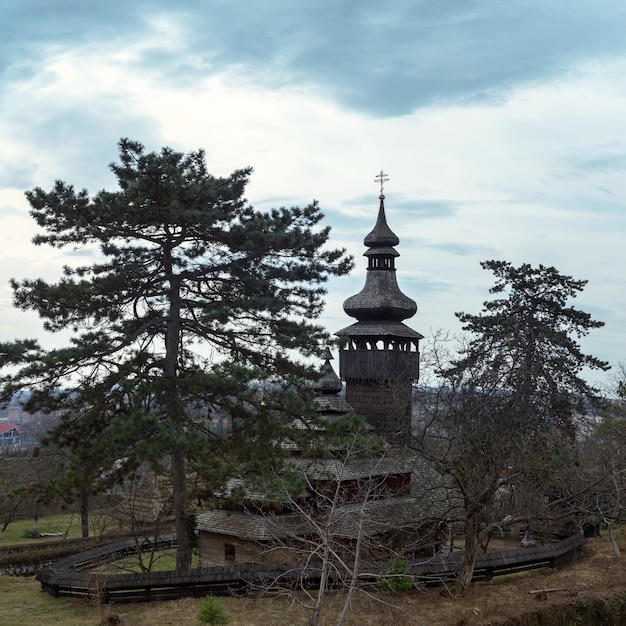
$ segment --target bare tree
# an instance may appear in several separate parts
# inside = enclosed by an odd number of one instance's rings
[[[410,495],[410,484],[407,477],[412,461],[396,451],[364,446],[364,440],[355,434],[353,441],[332,458],[299,460],[295,465],[304,471],[306,482],[306,496],[289,496],[287,506],[290,512],[288,517],[270,516],[274,529],[274,538],[268,551],[278,551],[289,556],[292,567],[289,571],[300,575],[299,593],[291,592],[292,600],[307,612],[312,625],[329,623],[328,588],[340,588],[345,591],[342,607],[335,623],[340,626],[347,621],[355,594],[363,593],[385,604],[395,605],[391,597],[371,592],[380,588],[376,580],[402,580],[412,588],[412,578],[402,571],[391,571],[388,565],[393,562],[402,563],[408,554],[412,556],[424,534],[420,526],[416,499]],[[311,588],[307,583],[311,578],[320,581]],[[391,583],[389,588],[400,589],[399,585]]]
[[[571,478],[563,487],[564,496],[569,510],[588,535],[598,533],[601,522],[605,525],[616,557],[622,557],[614,535],[615,526],[626,519],[626,502],[624,495],[626,488],[626,423],[622,418],[606,415],[590,428],[587,435],[580,445],[580,459]]]
[[[54,450],[50,449],[44,451],[36,447],[31,449],[21,448],[14,450],[7,449],[0,451],[0,518],[1,526],[0,533],[5,531],[11,522],[20,519],[24,519],[32,516],[34,520],[34,531],[38,531],[38,517],[43,506],[58,501],[58,495],[55,491],[48,488],[47,479],[55,475],[59,468],[58,458]]]
[[[131,568],[136,564],[142,572],[152,571],[160,558],[163,554],[158,546],[156,541],[157,537],[172,527],[172,487],[163,477],[156,474],[145,464],[130,472],[123,483],[115,488],[115,494],[119,501],[113,512],[121,526],[129,528],[132,532],[136,551],[136,557]],[[121,562],[121,568],[127,567],[127,562]]]
[[[503,532],[505,528],[551,521],[563,516],[564,493],[561,486],[571,472],[577,451],[568,433],[548,422],[538,429],[517,406],[514,396],[502,389],[500,377],[466,368],[461,376],[449,367],[451,356],[445,335],[438,332],[424,358],[438,375],[437,384],[416,391],[416,406],[413,424],[413,446],[420,459],[427,461],[442,479],[440,490],[447,491],[450,505],[449,521],[464,525],[464,559],[458,575],[458,582],[463,590],[471,583],[476,555],[481,548],[485,549],[493,531]]]
[[[496,281],[490,292],[496,298],[484,303],[480,314],[456,313],[468,335],[455,356],[435,348],[432,358],[439,383],[428,403],[429,409],[415,432],[415,448],[445,475],[459,495],[465,526],[465,557],[457,580],[463,589],[471,583],[478,544],[490,527],[539,515],[544,503],[559,503],[564,499],[552,483],[551,474],[568,468],[576,459],[576,413],[597,399],[597,391],[578,375],[583,367],[606,370],[609,364],[582,352],[577,339],[603,324],[567,303],[585,288],[586,281],[562,275],[553,267],[523,265],[515,268],[510,262],[491,260],[480,264],[495,275]],[[502,515],[505,499],[512,510],[499,520],[483,519],[499,508]]]

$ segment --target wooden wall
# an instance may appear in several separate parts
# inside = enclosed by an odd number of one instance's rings
[[[207,567],[219,565],[238,565],[246,563],[283,563],[290,560],[290,552],[286,549],[273,547],[262,543],[238,538],[230,535],[200,531],[198,535],[200,555],[200,567]],[[226,559],[226,546],[234,546],[234,559]]]

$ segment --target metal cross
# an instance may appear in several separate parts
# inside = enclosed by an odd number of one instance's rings
[[[384,188],[384,183],[388,181],[389,179],[388,175],[384,173],[385,172],[381,169],[380,173],[375,177],[375,182],[378,182],[380,185],[380,193],[382,196]]]

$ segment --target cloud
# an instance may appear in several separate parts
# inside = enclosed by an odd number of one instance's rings
[[[442,219],[452,217],[459,211],[461,203],[448,199],[409,197],[403,194],[393,194],[392,209],[395,215],[401,215],[400,219],[407,219],[414,220],[426,218]],[[344,199],[340,209],[348,218],[361,220],[366,216],[371,216],[376,201],[374,194]]]
[[[494,255],[495,250],[491,247],[483,245],[476,245],[469,243],[458,242],[450,243],[442,242],[442,243],[426,245],[426,247],[442,251],[457,256],[481,256],[486,258]]]
[[[132,61],[135,67],[174,84],[189,85],[201,73],[207,75],[237,74],[241,83],[276,88],[299,84],[350,109],[381,117],[406,115],[418,108],[445,103],[498,102],[522,84],[549,80],[567,71],[573,71],[589,57],[623,55],[626,50],[623,28],[626,6],[618,0],[600,0],[590,3],[579,0],[564,0],[547,3],[542,0],[421,0],[396,0],[392,8],[374,0],[347,1],[323,0],[313,3],[287,3],[277,0],[246,2],[188,0],[175,9],[164,0],[113,1],[87,4],[78,1],[24,0],[5,10],[1,49],[5,73],[26,75],[34,70],[25,58],[39,64],[52,49],[106,43],[109,54],[132,47],[144,39],[150,43],[135,49]]]
[[[28,77],[32,71],[52,50],[70,47],[78,47],[93,41],[105,42],[113,40],[133,40],[129,36],[145,29],[145,15],[150,6],[141,1],[129,3],[112,0],[108,2],[86,3],[81,0],[20,0],[20,2],[4,2],[2,8],[2,21],[0,43],[0,73],[13,79]]]
[[[447,102],[485,102],[501,98],[520,83],[549,79],[578,64],[593,54],[621,54],[625,50],[621,26],[626,9],[621,3],[601,1],[573,10],[571,2],[476,0],[468,2],[398,0],[391,8],[373,0],[342,3],[325,1],[304,5],[276,1],[245,7],[240,3],[218,3],[217,10],[186,26],[194,32],[193,49],[199,54],[208,49],[213,68],[241,68],[246,80],[258,80],[278,85],[296,82],[312,85],[345,106],[379,116],[393,116],[406,114],[420,107]]]
[[[615,154],[599,154],[591,158],[575,160],[571,165],[578,170],[589,172],[595,172],[607,173],[618,172],[626,172],[626,153],[622,152]]]
[[[552,265],[578,278],[590,278],[584,302],[605,307],[613,330],[623,322],[623,285],[626,179],[622,174],[626,161],[626,40],[622,34],[626,5],[620,0],[398,0],[391,5],[369,0],[321,1],[306,3],[187,0],[176,5],[162,0],[92,3],[65,0],[5,2],[0,23],[0,213],[2,217],[1,307],[11,298],[5,285],[10,274],[57,279],[62,264],[81,260],[28,245],[34,229],[22,191],[38,184],[48,189],[57,177],[93,192],[116,183],[106,164],[117,159],[116,141],[124,136],[141,141],[151,151],[166,145],[186,151],[205,147],[210,172],[220,176],[247,165],[256,167],[246,194],[256,208],[303,205],[317,197],[331,227],[331,246],[348,248],[358,262],[351,277],[329,282],[328,312],[323,320],[332,331],[349,324],[341,308],[342,300],[361,289],[365,272],[363,239],[374,225],[379,201],[374,175],[383,168],[391,178],[385,187],[387,219],[399,238],[398,278],[402,289],[420,305],[415,329],[454,325],[456,310],[478,311],[491,283],[478,262],[490,258]],[[620,339],[602,344],[614,359],[625,350],[623,331]],[[7,338],[22,332],[21,324],[3,322]]]

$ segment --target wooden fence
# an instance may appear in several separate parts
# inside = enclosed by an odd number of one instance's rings
[[[121,532],[115,531],[101,537],[78,538],[68,539],[64,538],[51,540],[41,539],[27,543],[2,546],[0,550],[0,575],[18,575],[23,576],[34,575],[44,567],[70,556],[90,548],[95,548],[103,542],[109,543],[118,542],[123,538],[132,536],[129,532]]]
[[[490,580],[496,576],[510,574],[542,568],[554,568],[570,559],[576,551],[580,549],[586,541],[582,533],[577,533],[558,542],[541,546],[537,546],[477,555],[474,568],[473,580]],[[431,579],[435,582],[454,577],[460,568],[463,558],[462,554],[434,557],[428,561],[410,564],[409,573],[426,584]]]
[[[70,596],[94,599],[102,603],[148,601],[212,595],[246,594],[252,590],[268,589],[274,586],[315,588],[320,582],[319,572],[312,568],[304,570],[297,568],[288,569],[286,565],[270,565],[254,564],[212,567],[195,569],[183,574],[170,571],[141,574],[109,575],[85,572],[86,568],[130,554],[136,549],[133,541],[125,541],[76,554],[42,570],[37,576],[44,590],[55,596]],[[553,544],[477,555],[473,580],[487,580],[496,576],[547,567],[553,568],[569,559],[586,542],[581,532]],[[436,556],[426,561],[407,561],[407,574],[413,577],[415,585],[435,584],[454,578],[462,562],[462,555]],[[363,585],[374,584],[385,576],[387,563],[377,561],[367,563],[358,576]],[[157,549],[175,546],[175,535],[163,535],[156,540]],[[144,543],[143,549],[151,549],[156,546],[153,541]]]

